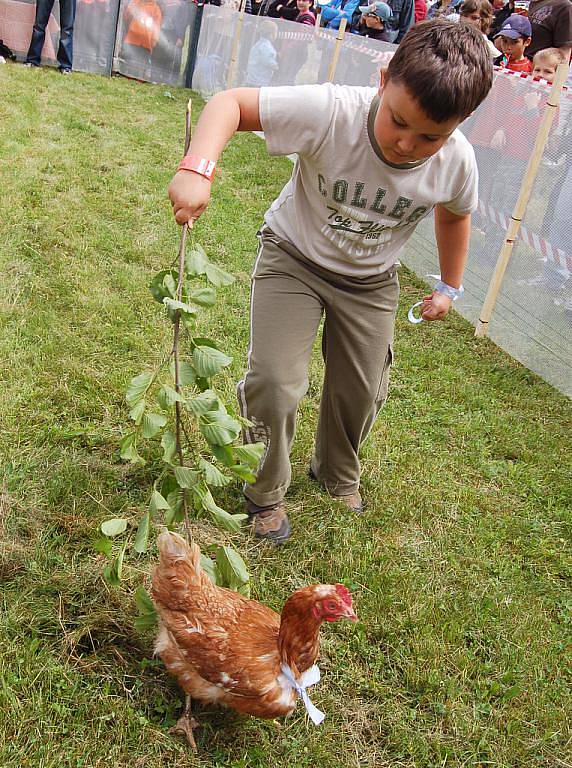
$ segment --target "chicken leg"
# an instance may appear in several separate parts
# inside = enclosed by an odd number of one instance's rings
[[[185,707],[182,715],[174,726],[169,729],[169,733],[185,737],[189,745],[196,753],[197,747],[193,732],[194,728],[199,726],[198,722],[191,716],[191,696],[187,694],[186,698]]]

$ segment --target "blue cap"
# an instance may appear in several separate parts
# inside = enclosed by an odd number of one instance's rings
[[[392,11],[389,5],[384,2],[375,2],[365,6],[359,6],[359,9],[362,15],[368,14],[377,16],[384,22],[388,22],[392,15]]]
[[[502,36],[514,40],[521,38],[528,38],[532,36],[532,31],[531,24],[528,18],[519,14],[512,14],[504,23],[495,37]]]

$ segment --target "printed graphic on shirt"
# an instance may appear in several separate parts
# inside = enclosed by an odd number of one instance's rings
[[[318,192],[324,197],[327,211],[327,221],[321,228],[322,234],[338,247],[343,247],[348,254],[359,255],[362,250],[360,241],[371,241],[372,246],[378,245],[380,251],[384,244],[390,241],[393,233],[418,221],[428,212],[429,207],[425,205],[416,205],[413,199],[399,195],[392,201],[387,196],[388,190],[378,186],[368,188],[366,182],[359,181],[351,182],[345,179],[336,179],[331,185],[321,173],[317,175]],[[375,218],[366,217],[362,218],[355,209],[362,209],[366,215],[368,211],[376,214]],[[380,216],[386,217],[384,222],[380,220]]]

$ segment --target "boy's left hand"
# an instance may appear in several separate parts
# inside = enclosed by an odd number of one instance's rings
[[[447,314],[450,308],[452,301],[449,297],[441,293],[434,291],[431,295],[425,296],[423,300],[423,306],[421,314],[424,321],[442,320]]]

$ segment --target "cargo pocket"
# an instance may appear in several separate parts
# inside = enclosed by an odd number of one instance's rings
[[[378,412],[382,408],[387,398],[388,394],[390,374],[390,370],[393,363],[393,346],[389,343],[387,350],[379,387],[376,399],[376,404]]]

